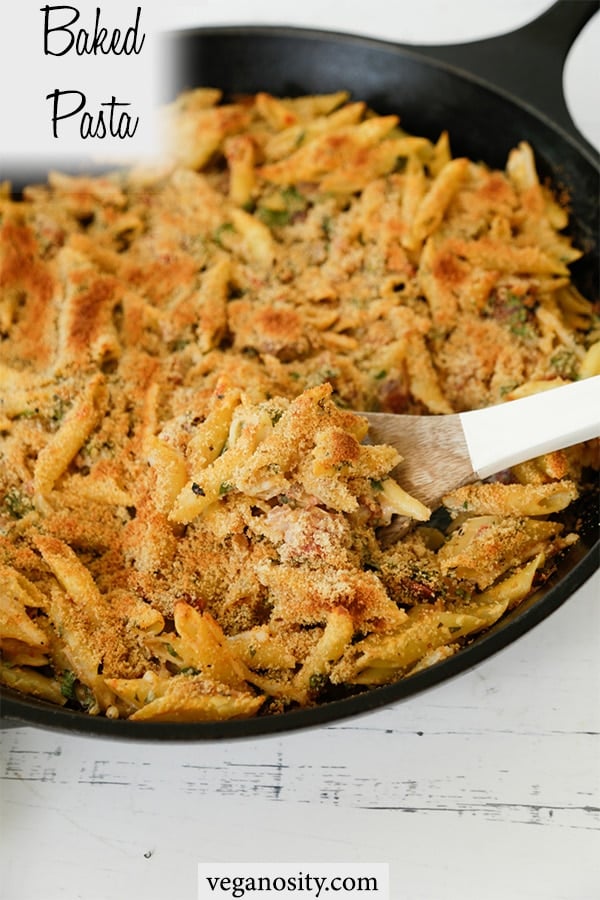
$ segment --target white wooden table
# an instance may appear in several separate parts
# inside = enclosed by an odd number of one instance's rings
[[[599,582],[597,576],[540,626],[475,669],[402,704],[328,727],[231,744],[179,745],[127,744],[20,728],[2,733],[0,813],[2,875],[1,900],[196,900],[198,862],[294,862],[306,867],[317,862],[389,862],[393,900],[596,900],[600,895],[600,629]],[[417,42],[474,38],[514,28],[547,6],[544,0],[505,0],[504,4],[434,0],[414,4],[379,2],[303,3],[301,9],[290,4],[254,0],[252,19],[244,2],[199,2],[174,8],[175,22],[286,22],[356,31]],[[576,120],[600,147],[599,105],[589,106],[591,72],[597,76],[598,21],[580,39],[567,66],[567,94]]]

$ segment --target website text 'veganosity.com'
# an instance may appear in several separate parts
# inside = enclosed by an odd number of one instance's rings
[[[389,900],[389,865],[380,863],[374,864],[281,864],[234,863],[216,864],[198,865],[198,900],[268,900],[293,897],[298,899],[305,898],[338,898],[344,900],[369,897],[373,900]]]

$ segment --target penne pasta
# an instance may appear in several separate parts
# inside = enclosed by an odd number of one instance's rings
[[[277,97],[265,91],[227,101],[216,87],[186,91],[163,111],[171,136],[163,161],[101,176],[50,174],[47,185],[26,187],[21,200],[2,189],[0,227],[0,677],[3,686],[81,713],[144,722],[196,722],[285,713],[402,679],[444,661],[520,606],[536,603],[536,591],[578,539],[573,503],[583,501],[598,451],[594,442],[528,460],[486,483],[476,482],[448,493],[436,515],[403,488],[400,455],[390,446],[370,444],[364,410],[421,415],[451,414],[500,403],[600,373],[600,336],[594,304],[571,283],[570,267],[582,254],[567,235],[568,208],[537,173],[534,147],[521,141],[501,169],[453,155],[450,122],[428,137],[407,133],[398,111],[378,113],[343,89],[320,95]]]

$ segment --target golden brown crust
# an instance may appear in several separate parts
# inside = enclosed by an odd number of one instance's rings
[[[19,689],[96,714],[169,722],[265,714],[320,701],[329,686],[385,683],[446,656],[526,597],[575,538],[547,515],[560,512],[578,495],[582,466],[593,459],[592,447],[553,454],[514,468],[506,483],[469,486],[444,498],[455,520],[447,535],[425,525],[385,550],[379,530],[395,515],[426,516],[390,477],[400,460],[393,448],[365,444],[367,425],[354,409],[440,414],[486,405],[595,373],[600,361],[592,305],[570,285],[568,265],[580,255],[563,233],[566,211],[538,181],[531,149],[524,143],[511,153],[504,172],[451,156],[447,133],[436,143],[404,133],[396,116],[378,116],[340,92],[320,97],[276,98],[264,93],[219,106],[220,92],[205,88],[184,94],[167,111],[176,134],[174,158],[159,166],[95,178],[50,174],[48,185],[26,188],[24,200],[0,199],[0,568],[1,681]]]

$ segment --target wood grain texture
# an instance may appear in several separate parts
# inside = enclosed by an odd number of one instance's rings
[[[478,479],[472,463],[459,414],[439,416],[413,416],[382,413],[362,413],[369,422],[369,440],[375,444],[389,444],[397,450],[403,459],[392,473],[404,490],[432,509],[437,509],[444,494]]]

